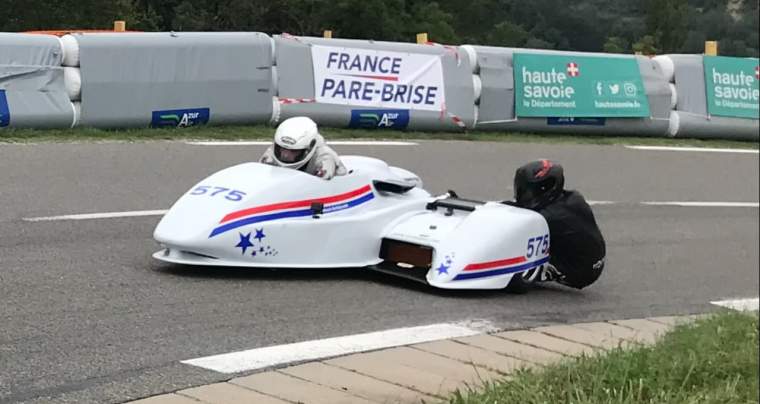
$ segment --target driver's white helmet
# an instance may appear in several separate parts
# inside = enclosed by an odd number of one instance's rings
[[[277,128],[274,139],[274,158],[279,166],[298,169],[307,163],[315,153],[319,135],[318,129],[316,123],[308,117],[293,117],[282,122]]]

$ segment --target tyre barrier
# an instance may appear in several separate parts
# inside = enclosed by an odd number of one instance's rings
[[[671,129],[668,136],[681,138],[749,140],[756,141],[760,138],[760,128],[758,124],[756,105],[754,119],[737,117],[715,115],[710,113],[710,106],[708,102],[708,89],[707,81],[712,78],[705,75],[705,57],[701,55],[660,55],[652,58],[663,70],[675,94],[671,109]],[[749,65],[750,73],[754,67],[756,76],[754,82],[756,89],[760,71],[757,67],[757,58],[753,66],[751,61]],[[752,59],[731,58],[739,62],[748,61]]]
[[[0,127],[21,128],[69,128],[75,121],[75,108],[71,101],[77,97],[77,71],[66,71],[62,64],[64,60],[64,43],[54,36],[23,34],[14,34],[0,33]]]
[[[271,36],[254,32],[205,33],[199,32],[163,33],[91,33],[56,36],[0,33],[0,126],[40,128],[83,126],[110,128],[158,126],[184,127],[199,124],[276,124],[292,116],[307,115],[323,126],[446,131],[475,130],[758,140],[757,83],[760,79],[757,59],[713,58],[696,55],[660,55],[652,58],[641,56],[494,47],[473,45],[451,46],[430,42],[423,44],[303,37],[286,34]],[[619,79],[646,107],[644,112],[568,112],[554,107],[553,112],[536,113],[523,104],[518,64],[528,60],[549,62],[556,59],[585,61],[581,68],[574,62],[545,70],[565,81],[578,76],[595,84],[599,97],[605,92],[620,93]],[[635,79],[615,70],[621,65],[636,66]],[[575,92],[594,92],[590,87],[576,87]],[[550,105],[570,105],[563,100]],[[558,85],[556,90],[573,97]],[[594,71],[592,64],[603,66]]]

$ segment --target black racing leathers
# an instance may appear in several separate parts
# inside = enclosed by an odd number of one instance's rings
[[[572,287],[580,289],[590,285],[598,279],[605,265],[606,248],[604,239],[595,220],[591,208],[579,192],[566,190],[557,198],[547,204],[536,209],[547,221],[550,232],[550,263],[561,273],[562,277],[559,282]]]

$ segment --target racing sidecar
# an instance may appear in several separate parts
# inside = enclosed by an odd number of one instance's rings
[[[507,287],[513,275],[541,265],[549,260],[549,229],[542,216],[532,211],[509,206],[496,202],[481,202],[457,198],[453,193],[435,197],[422,188],[422,181],[415,174],[373,158],[346,155],[342,159],[349,173],[326,181],[300,171],[256,163],[245,163],[222,170],[196,184],[176,202],[160,221],[154,232],[154,239],[164,247],[153,255],[156,259],[177,264],[263,268],[349,268],[366,267],[424,282],[435,287],[450,289],[497,289]]]

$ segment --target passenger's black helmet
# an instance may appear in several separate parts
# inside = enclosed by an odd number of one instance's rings
[[[563,169],[560,164],[545,159],[531,162],[517,169],[514,179],[514,194],[516,203],[522,207],[530,209],[537,209],[542,207],[554,200],[562,194],[564,187],[564,178]]]

